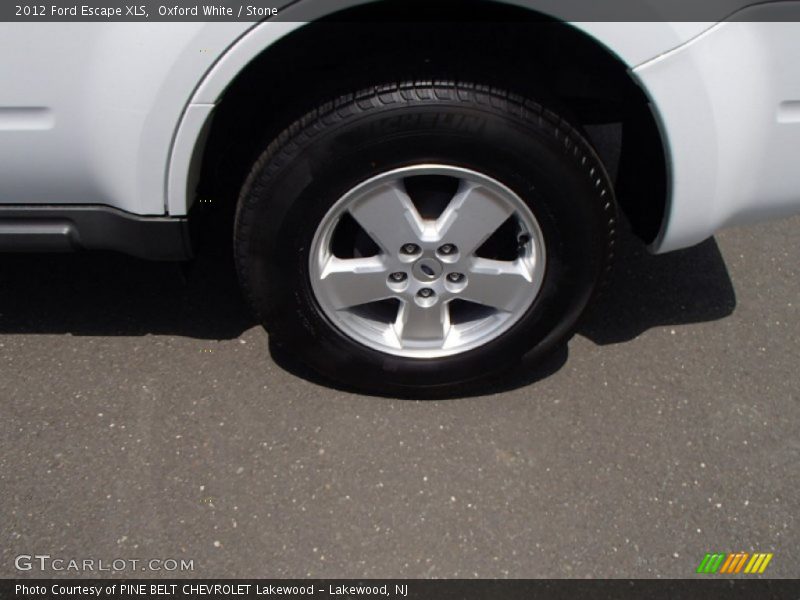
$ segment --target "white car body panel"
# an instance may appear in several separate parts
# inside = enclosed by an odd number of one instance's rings
[[[291,6],[281,22],[245,23],[0,23],[0,179],[0,204],[105,205],[137,215],[188,215],[204,131],[224,90],[245,65],[279,39],[304,25],[291,20]],[[665,226],[651,249],[661,252],[697,243],[725,225],[800,211],[800,123],[800,73],[791,60],[800,55],[799,25],[787,23],[628,23],[584,22],[572,23],[607,47],[630,67],[651,98],[665,138],[670,165],[671,187]],[[316,3],[321,17],[330,7],[325,3]]]
[[[0,23],[0,79],[0,182],[0,204],[101,204],[141,215],[186,215],[191,202],[186,193],[196,148],[203,124],[224,90],[243,67],[272,44],[305,23],[280,21],[257,24],[228,22],[204,23]],[[647,36],[637,24],[585,23],[577,24],[633,64],[674,47],[709,24],[644,23]],[[38,115],[33,129],[31,115]],[[320,17],[327,8],[320,5]]]
[[[635,72],[654,102],[661,120],[671,167],[671,191],[666,219],[660,235],[653,245],[654,250],[664,252],[696,244],[721,228],[800,212],[800,70],[797,66],[800,55],[800,24],[784,22],[732,22],[721,24],[685,46],[638,67]]]
[[[237,23],[104,23],[3,23],[0,28],[0,113],[0,166],[0,202],[6,204],[101,204],[142,215],[164,215],[166,171],[175,133],[194,89],[224,50],[253,24]],[[47,122],[33,130],[23,117],[24,109],[37,108],[47,115]]]

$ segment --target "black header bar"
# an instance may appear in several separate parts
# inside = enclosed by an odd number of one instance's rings
[[[528,8],[529,18],[534,20],[543,16],[564,21],[596,21],[600,22],[635,21],[692,21],[715,22],[730,19],[761,21],[798,21],[800,1],[716,0],[382,0],[378,1],[358,0],[128,0],[121,2],[114,0],[47,0],[39,1],[13,0],[0,3],[0,22],[221,22],[228,21],[257,22],[265,20],[305,22],[315,20],[320,13],[335,13],[329,20],[349,21],[353,19],[352,8],[368,5],[371,18],[406,21],[429,20],[457,21],[494,19],[499,6],[518,8],[523,15]]]

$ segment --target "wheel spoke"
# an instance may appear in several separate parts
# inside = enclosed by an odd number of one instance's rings
[[[529,272],[521,261],[500,261],[481,258],[474,258],[468,273],[467,287],[459,294],[460,298],[499,310],[510,311],[520,304],[520,298],[526,295],[533,295],[535,292]]]
[[[335,309],[339,310],[385,299],[393,296],[392,291],[386,285],[388,271],[382,259],[378,256],[365,258],[343,259],[333,257],[329,258],[322,272],[319,284],[327,295]]]
[[[394,326],[395,332],[402,346],[415,343],[426,342],[440,342],[443,346],[451,327],[448,304],[441,302],[429,307],[421,307],[412,300],[403,303],[400,309]]]
[[[440,239],[455,244],[463,255],[471,255],[513,214],[513,208],[495,193],[484,185],[462,181],[459,190],[438,219],[436,227]]]
[[[396,254],[403,244],[420,241],[424,230],[424,222],[400,181],[393,181],[379,186],[360,198],[349,208],[349,212],[386,254]]]

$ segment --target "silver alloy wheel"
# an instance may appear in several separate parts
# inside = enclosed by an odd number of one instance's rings
[[[422,164],[389,171],[358,184],[335,203],[322,220],[314,236],[309,261],[312,289],[322,310],[340,331],[369,348],[393,355],[417,358],[435,358],[461,353],[480,346],[504,333],[526,313],[540,290],[545,270],[545,248],[541,229],[529,208],[512,190],[492,178],[469,169],[446,165]],[[424,219],[406,188],[409,178],[428,176],[453,178],[455,192],[437,217]],[[334,253],[334,242],[345,215],[349,215],[370,238],[375,250],[366,255],[355,252],[343,257]],[[479,252],[491,237],[506,233],[515,239],[499,241],[513,244],[515,256],[485,257]]]

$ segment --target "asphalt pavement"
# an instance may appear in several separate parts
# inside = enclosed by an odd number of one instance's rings
[[[475,389],[469,397],[420,401],[365,396],[324,385],[287,357],[271,354],[266,333],[249,318],[225,254],[204,256],[187,269],[110,254],[0,255],[0,577],[20,576],[363,577],[691,577],[706,552],[773,552],[766,576],[798,577],[800,565],[800,218],[728,231],[694,249],[653,257],[631,239],[625,240],[612,283],[584,320],[577,336],[542,365],[524,365],[502,381]],[[142,562],[121,572],[17,571],[15,558],[37,554],[67,560],[191,560],[192,571],[142,571]]]

